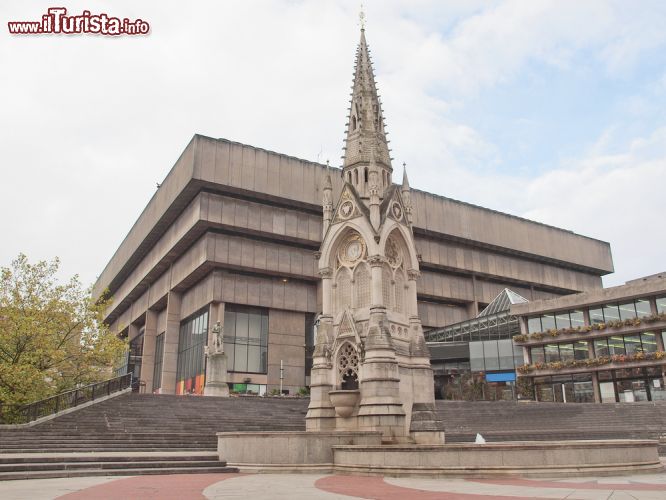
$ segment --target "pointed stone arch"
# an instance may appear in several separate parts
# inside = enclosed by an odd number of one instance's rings
[[[337,371],[337,382],[341,389],[358,389],[359,383],[359,353],[356,347],[348,341],[341,343],[336,353],[335,364]]]
[[[334,271],[339,267],[338,263],[338,259],[340,248],[353,236],[359,237],[364,245],[365,256],[376,254],[378,246],[376,242],[372,239],[371,226],[365,217],[356,217],[341,224],[334,224],[330,227],[326,237],[326,244],[322,244],[319,268],[329,267]],[[356,264],[355,262],[347,266],[353,268]]]
[[[419,270],[419,265],[415,247],[413,241],[413,236],[408,228],[391,220],[389,224],[386,224],[382,231],[380,243],[380,253],[387,256],[387,244],[392,240],[395,245],[402,251],[402,262],[403,266],[406,271],[411,269],[415,270]]]

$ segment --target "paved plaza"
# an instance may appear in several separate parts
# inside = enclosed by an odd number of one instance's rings
[[[158,499],[162,500],[217,499],[272,499],[333,499],[356,498],[386,500],[454,500],[515,499],[617,500],[621,499],[660,500],[666,498],[666,473],[612,477],[582,477],[556,480],[511,478],[501,479],[453,479],[389,478],[358,476],[298,474],[187,474],[141,476],[68,478],[10,481],[0,483],[0,498],[7,500],[44,500],[51,499],[74,500],[93,500]]]

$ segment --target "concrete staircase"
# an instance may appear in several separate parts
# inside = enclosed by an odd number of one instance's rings
[[[304,430],[304,418],[307,408],[308,400],[294,400],[246,398],[212,398],[126,394],[28,428],[0,430],[0,480],[32,478],[66,477],[100,475],[236,472],[217,459],[216,431],[286,430]]]
[[[574,404],[494,401],[486,402],[437,401],[437,412],[444,422],[447,442],[473,442],[477,432],[482,434],[487,441],[597,439],[658,439],[666,433],[666,402],[661,402],[622,404]],[[666,454],[666,448],[661,451]]]
[[[309,401],[305,399],[270,398],[221,398],[126,394],[28,428],[10,430],[0,428],[0,479],[179,473],[232,472],[216,455],[216,432],[251,431],[301,431],[305,429],[305,417]],[[657,439],[666,433],[666,403],[596,404],[521,403],[515,402],[472,402],[436,401],[436,411],[444,423],[447,442],[473,442],[477,431],[489,441],[644,438]],[[659,451],[666,456],[666,439]]]

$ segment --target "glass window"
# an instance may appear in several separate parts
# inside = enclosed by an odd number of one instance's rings
[[[578,341],[573,344],[574,348],[574,359],[579,360],[587,359],[589,356],[588,345],[587,341]]]
[[[634,302],[631,302],[619,305],[620,319],[624,320],[628,319],[632,319],[636,318],[636,312]]]
[[[554,315],[543,315],[541,318],[542,327],[542,331],[546,331],[551,329],[555,329],[556,327],[555,319]]]
[[[155,357],[153,373],[153,381],[152,392],[160,388],[161,388],[162,374],[162,369],[164,349],[164,333],[162,333],[156,337],[155,350]]]
[[[577,310],[575,311],[571,311],[570,313],[571,325],[573,328],[582,327],[584,326],[584,318],[583,311]]]
[[[485,366],[486,371],[495,370],[500,370],[499,358],[498,345],[498,341],[493,340],[489,341],[483,341],[484,356]]]
[[[497,341],[499,356],[499,370],[514,370],[515,368],[513,361],[513,343],[511,339],[505,339]]]
[[[650,316],[652,313],[649,300],[645,299],[638,299],[635,303],[636,311],[638,317]]]
[[[654,332],[644,332],[640,334],[641,340],[642,348],[644,352],[657,352],[656,336]]]
[[[570,328],[571,328],[571,322],[568,311],[563,313],[560,313],[556,315],[556,325],[557,329]]]
[[[202,394],[204,383],[204,348],[207,342],[208,324],[208,310],[206,309],[181,322],[179,337],[176,378],[177,382],[176,394]]]
[[[594,339],[594,349],[596,357],[601,357],[610,356],[609,351],[608,340],[605,338],[601,339]]]
[[[544,363],[545,361],[545,354],[543,345],[538,347],[532,347],[531,350],[531,355],[532,363]]]
[[[541,327],[541,321],[540,317],[533,317],[528,319],[528,332],[530,333],[534,333],[543,331]]]
[[[599,385],[600,389],[601,401],[603,403],[616,403],[615,388],[614,382],[610,381],[608,382],[601,382]]]
[[[559,344],[559,352],[561,361],[570,361],[574,360],[574,348],[573,344],[565,343],[567,344]]]
[[[559,361],[559,352],[557,344],[549,344],[545,345],[545,354],[546,362],[552,362]]]
[[[593,324],[597,324],[604,323],[603,309],[599,308],[597,309],[590,309],[589,311],[590,319],[590,323]]]
[[[660,314],[666,313],[666,297],[658,297],[660,298],[656,298],[657,312]]]
[[[226,305],[225,310],[225,317],[224,322],[225,326],[224,335],[225,351],[228,357],[228,370],[232,372],[257,373],[267,373],[268,319],[268,313],[262,309],[230,305]]]
[[[619,336],[613,336],[608,339],[609,353],[611,355],[622,355],[626,354],[625,346],[624,344],[623,337]]]
[[[629,355],[634,354],[638,352],[642,352],[641,341],[641,335],[628,335],[624,336],[624,340],[626,352]]]
[[[478,341],[478,342],[469,342],[470,362],[470,368],[472,372],[485,371],[484,356],[483,342]]]
[[[583,374],[573,374],[573,383],[574,401],[581,403],[588,403],[594,402],[594,394],[592,378],[591,374],[587,373]]]
[[[603,307],[604,321],[607,322],[619,320],[620,318],[619,310],[617,305],[607,305]]]
[[[520,366],[524,364],[524,363],[523,349],[519,346],[513,345],[513,349],[514,367]]]

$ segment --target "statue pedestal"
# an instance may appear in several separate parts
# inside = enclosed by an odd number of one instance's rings
[[[207,356],[206,379],[204,390],[204,396],[229,397],[229,390],[227,382],[227,355],[223,352],[218,352],[216,353],[209,353]]]

